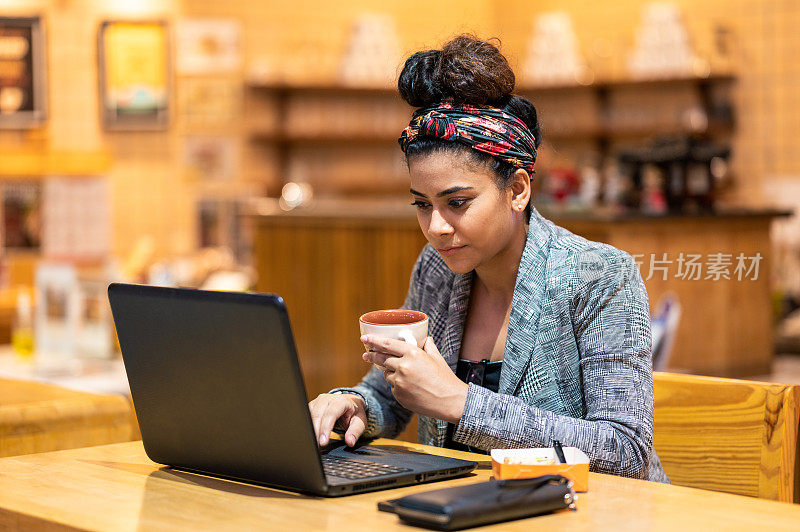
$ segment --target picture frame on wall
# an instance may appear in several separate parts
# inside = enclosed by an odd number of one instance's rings
[[[234,19],[216,18],[182,18],[177,20],[175,27],[176,56],[175,67],[178,75],[211,75],[236,73],[241,69],[242,63],[241,40],[240,36],[241,32],[240,22]]]
[[[39,252],[41,248],[42,236],[42,186],[40,181],[15,181],[0,183],[0,213],[2,213],[2,224],[0,228],[0,238],[2,245],[0,252],[9,250]]]
[[[167,24],[162,21],[103,21],[98,32],[98,51],[101,116],[104,128],[108,130],[164,130],[169,126],[171,91],[171,76],[169,32]]]
[[[0,16],[0,93],[0,129],[31,129],[41,126],[47,118],[46,52],[44,27],[40,17],[20,17]]]
[[[183,164],[187,177],[195,181],[231,181],[235,175],[238,155],[236,142],[234,138],[216,135],[188,135],[183,138]]]

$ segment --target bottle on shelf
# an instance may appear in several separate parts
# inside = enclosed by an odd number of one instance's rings
[[[34,353],[33,309],[31,296],[29,292],[21,289],[17,295],[17,299],[16,312],[12,327],[11,339],[12,347],[19,358],[26,361],[32,360]]]

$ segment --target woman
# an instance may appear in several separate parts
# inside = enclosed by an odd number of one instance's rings
[[[399,140],[407,159],[413,196],[421,229],[429,242],[416,262],[404,307],[427,313],[430,331],[423,350],[400,341],[364,336],[361,341],[371,348],[362,358],[375,365],[358,385],[318,396],[309,405],[319,443],[325,445],[333,428],[344,431],[347,445],[353,446],[359,437],[392,437],[404,429],[413,413],[419,414],[419,443],[482,451],[494,448],[551,446],[554,439],[588,453],[593,471],[668,482],[652,446],[653,398],[648,301],[643,282],[629,255],[610,246],[587,241],[543,219],[531,204],[531,177],[541,136],[535,108],[528,100],[511,95],[516,79],[506,60],[494,45],[463,34],[437,50],[417,52],[406,61],[397,86],[405,101],[418,108]]]

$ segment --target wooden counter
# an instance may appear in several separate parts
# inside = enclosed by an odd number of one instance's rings
[[[0,379],[0,457],[130,441],[132,434],[132,409],[129,402],[123,396],[87,393],[35,382]]]
[[[753,211],[737,209],[711,215],[649,217],[645,216],[608,216],[588,217],[566,214],[552,217],[554,222],[588,239],[607,243],[632,254],[641,263],[640,270],[645,281],[652,311],[662,295],[671,292],[677,295],[682,307],[682,315],[668,370],[681,371],[704,375],[732,377],[748,377],[771,373],[773,350],[772,308],[770,286],[771,263],[770,228],[772,220],[787,213],[773,210]],[[680,277],[686,270],[679,272],[679,259],[688,259],[693,255],[701,255],[703,267],[698,279]],[[728,263],[728,279],[715,275],[708,267],[715,256]],[[740,253],[744,258],[743,264],[749,268],[753,262],[750,258],[759,256],[758,273],[742,271],[740,280],[735,269]]]
[[[344,202],[333,204],[319,203],[312,209],[295,210],[284,216],[280,211],[259,215],[254,248],[258,278],[256,290],[280,294],[286,302],[309,397],[312,398],[337,386],[355,384],[370,367],[360,357],[364,350],[359,338],[358,316],[371,310],[399,307],[404,301],[413,264],[426,241],[420,230],[412,209],[407,203],[371,203],[364,209],[364,202]],[[402,438],[416,442],[415,421]]]
[[[310,397],[334,387],[354,382],[368,369],[359,356],[363,350],[358,339],[357,316],[370,310],[397,307],[403,303],[413,262],[426,242],[418,226],[414,212],[407,202],[319,201],[309,207],[286,212],[268,204],[257,215],[255,254],[258,277],[257,290],[278,293],[287,301]],[[639,256],[652,307],[668,290],[677,294],[683,306],[683,314],[669,369],[709,375],[740,377],[769,373],[772,356],[771,310],[769,284],[770,258],[769,229],[771,220],[785,212],[739,210],[722,211],[715,215],[669,216],[575,214],[542,214],[574,232],[592,240],[602,241]],[[699,281],[677,278],[679,254],[707,256],[718,253],[731,255],[730,279],[705,279],[705,268]],[[760,253],[759,273],[756,279],[737,280],[733,270],[739,253],[751,258]],[[650,279],[650,257],[661,261],[665,252],[670,263],[666,281],[656,268]]]
[[[330,499],[315,497],[177,471],[158,466],[147,458],[140,441],[113,445],[0,459],[0,530],[96,530],[101,531],[166,530],[239,530],[367,531],[418,530],[401,524],[395,515],[377,511],[376,502],[416,492],[488,480],[492,471],[486,456],[411,444],[406,447],[444,455],[477,460],[481,464],[474,474],[459,479]],[[532,529],[551,530],[590,531],[756,530],[773,532],[795,530],[800,520],[800,506],[733,495],[591,473],[588,493],[579,494],[576,512],[567,511],[489,526],[479,530],[528,531]],[[379,440],[375,443],[397,443],[390,440]]]

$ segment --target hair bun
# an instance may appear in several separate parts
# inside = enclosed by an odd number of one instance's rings
[[[439,81],[439,70],[442,52],[438,50],[428,50],[415,53],[407,59],[398,81],[398,89],[402,97],[406,102],[415,107],[425,107],[442,100],[442,94]]]
[[[458,105],[465,104],[496,104],[506,99],[513,91],[515,84],[515,76],[506,59],[494,44],[479,39],[473,35],[463,34],[446,43],[441,50],[432,50],[417,52],[408,58],[398,80],[398,89],[404,100],[414,107],[425,107],[446,100]]]

